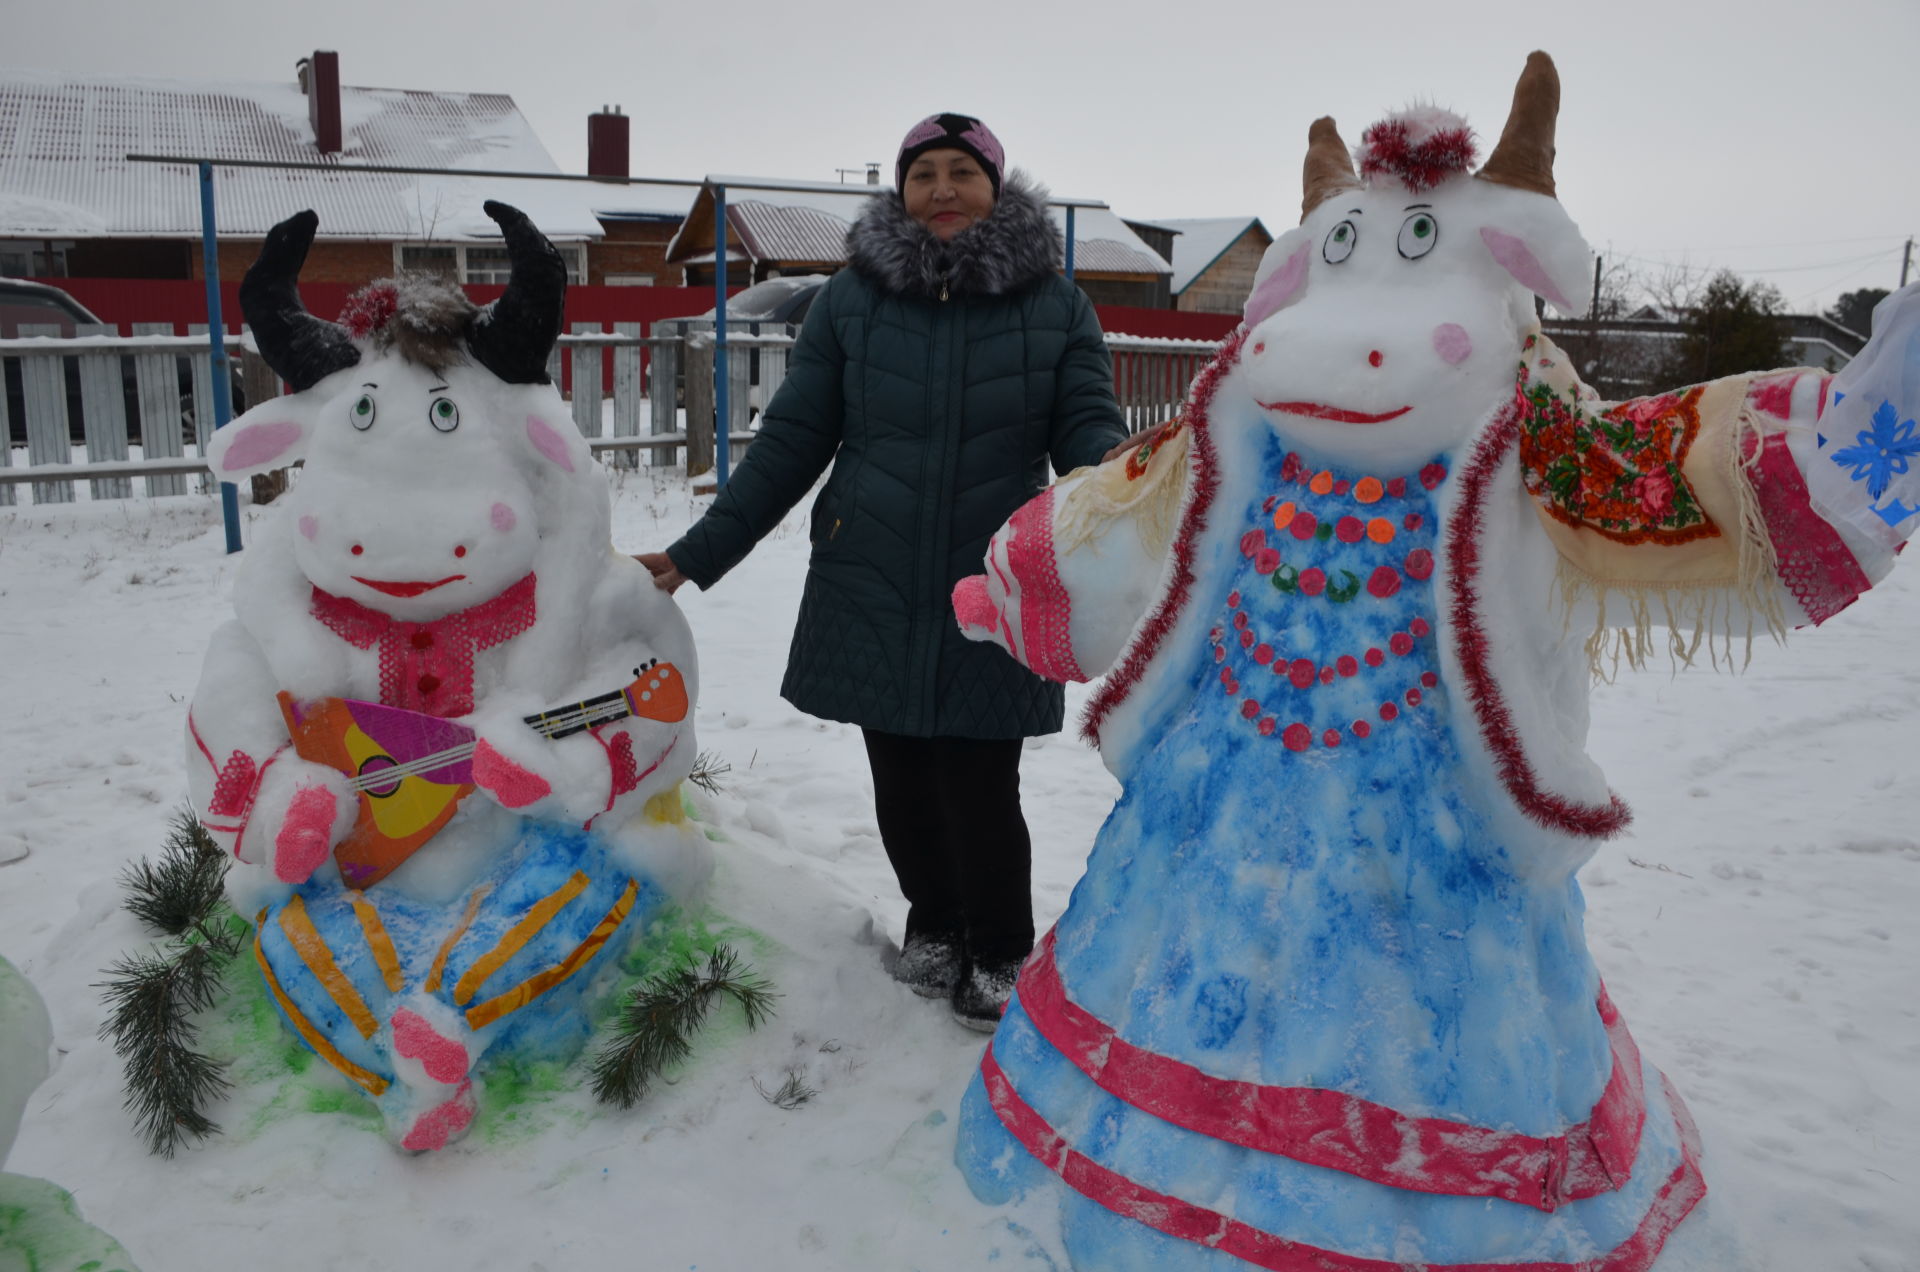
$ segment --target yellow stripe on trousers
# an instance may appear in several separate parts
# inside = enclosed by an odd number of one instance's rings
[[[390,992],[397,993],[404,988],[404,978],[395,946],[371,900],[361,891],[351,891],[349,896],[371,952],[382,974],[385,986]]]
[[[638,890],[637,882],[630,879],[621,897],[582,943],[562,962],[538,973],[507,992],[482,1002],[466,1011],[466,1018],[470,1027],[477,1030],[522,1007],[575,974],[591,960],[613,935],[632,909]]]
[[[262,946],[263,925],[268,911],[263,907],[256,919],[256,938],[254,944],[254,954],[271,994],[304,1040],[317,1054],[344,1075],[376,1096],[383,1094],[390,1084],[387,1080],[353,1063],[334,1047],[300,1012],[282,988],[266,958]]]
[[[482,885],[471,895],[466,912],[455,929],[445,940],[437,953],[424,986],[425,991],[431,993],[439,990],[447,961],[454,947],[465,933],[475,917],[482,901],[489,890],[489,885]]]
[[[314,924],[301,896],[295,893],[281,911],[278,921],[289,943],[321,985],[364,1038],[371,1038],[379,1027],[363,997],[337,964],[327,943]]]
[[[589,879],[583,872],[575,871],[565,884],[532,906],[523,918],[501,936],[493,948],[475,962],[459,980],[454,991],[454,1002],[462,1007],[473,998],[482,984],[502,967],[546,926],[562,909],[589,886]]]

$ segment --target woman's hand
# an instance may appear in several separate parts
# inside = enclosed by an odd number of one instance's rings
[[[1133,435],[1104,454],[1100,462],[1104,464],[1122,456],[1135,448],[1156,440],[1175,425],[1178,421],[1165,421]]]
[[[634,554],[633,558],[648,569],[653,578],[655,586],[671,594],[687,581],[665,552]]]

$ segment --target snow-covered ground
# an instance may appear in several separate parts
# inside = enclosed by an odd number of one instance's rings
[[[223,557],[216,502],[188,497],[0,509],[0,665],[10,726],[0,733],[0,862],[0,908],[0,952],[34,980],[52,1007],[59,1065],[31,1100],[8,1170],[57,1180],[151,1272],[193,1268],[803,1270],[1061,1267],[1050,1202],[1009,1211],[975,1203],[950,1164],[957,1102],[983,1041],[889,980],[882,966],[905,916],[877,837],[858,731],[801,716],[776,696],[807,551],[799,513],[712,593],[680,593],[701,646],[700,744],[733,765],[722,795],[697,799],[718,840],[709,915],[781,993],[776,1020],[756,1032],[719,1017],[679,1076],[628,1114],[598,1108],[575,1074],[444,1153],[410,1158],[392,1149],[350,1098],[341,1112],[288,1112],[346,1087],[317,1065],[301,1076],[248,1077],[216,1113],[228,1133],[167,1162],[148,1156],[122,1110],[118,1062],[99,1040],[101,969],[151,939],[119,907],[118,872],[157,847],[184,790],[180,727],[209,631],[225,617],[235,562]],[[1908,649],[1920,624],[1920,581],[1908,570],[1824,630],[1756,648],[1746,674],[1634,672],[1596,691],[1594,749],[1639,820],[1586,869],[1590,939],[1610,990],[1647,1054],[1669,1072],[1703,1125],[1714,1204],[1735,1208],[1779,1272],[1920,1270],[1920,924],[1920,801],[1913,735],[1920,718],[1920,672]],[[1041,922],[1060,913],[1116,788],[1095,757],[1068,733],[1032,743],[1024,771]],[[616,476],[616,542],[630,551],[664,546],[700,508],[675,470]],[[818,1094],[791,1111],[762,1099],[792,1071]]]

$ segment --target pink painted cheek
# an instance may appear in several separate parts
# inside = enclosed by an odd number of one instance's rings
[[[310,515],[304,515],[299,518],[298,527],[299,531],[303,537],[310,541],[316,540],[318,530],[318,522],[316,518]]]
[[[512,508],[502,502],[495,502],[490,511],[490,521],[493,528],[502,533],[511,532],[517,524],[517,517]]]
[[[528,416],[526,423],[526,428],[529,439],[540,454],[557,466],[570,473],[574,471],[573,459],[563,439],[554,427],[538,416]]]
[[[1445,361],[1451,365],[1458,365],[1471,356],[1473,350],[1472,337],[1458,324],[1446,323],[1434,328],[1432,338],[1435,351]]]

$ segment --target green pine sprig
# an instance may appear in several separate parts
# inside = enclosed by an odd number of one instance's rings
[[[181,1145],[219,1132],[206,1110],[230,1088],[220,1064],[198,1050],[196,1015],[211,1007],[222,986],[224,972],[241,948],[249,925],[224,905],[222,893],[228,859],[190,810],[183,810],[174,820],[157,862],[143,859],[122,873],[126,908],[141,921],[169,938],[159,949],[125,956],[106,971],[107,980],[98,984],[108,1011],[100,1033],[124,1063],[125,1102],[152,1152],[170,1158]]]
[[[750,1030],[772,1017],[775,995],[765,982],[745,970],[734,951],[724,945],[714,948],[703,971],[689,965],[651,977],[630,994],[615,1024],[614,1037],[592,1061],[593,1090],[598,1100],[626,1110],[645,1097],[655,1079],[668,1068],[684,1061],[691,1053],[692,1035],[699,1029],[715,999],[724,996],[739,1004]]]

